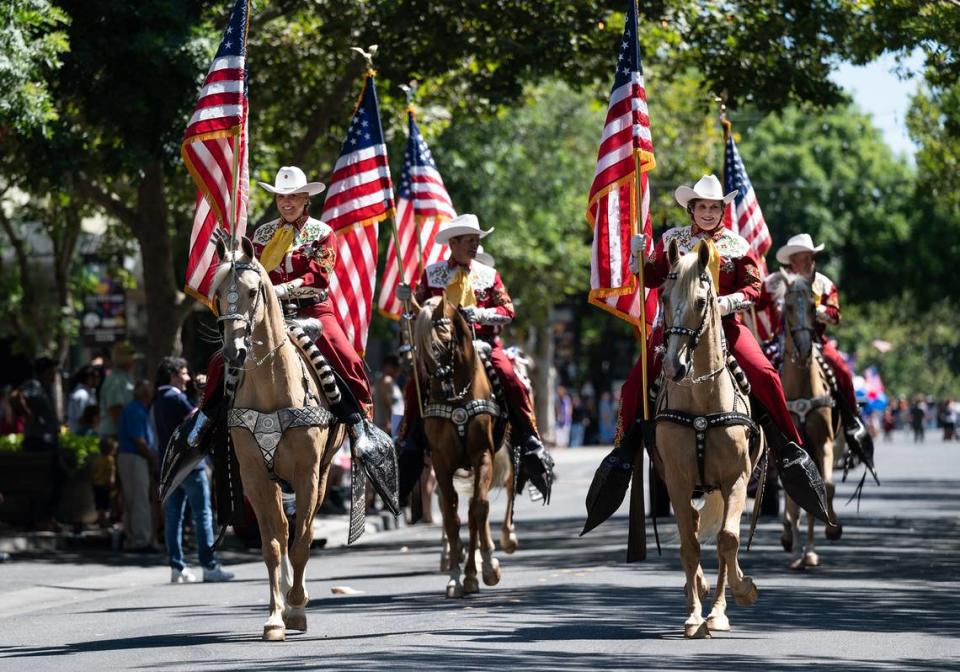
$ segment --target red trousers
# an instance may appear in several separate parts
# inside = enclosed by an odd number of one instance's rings
[[[833,371],[836,377],[839,393],[843,395],[852,412],[857,413],[857,405],[852,375],[842,357],[832,342],[828,340],[824,339],[822,346],[822,353],[826,361]]]
[[[751,385],[752,393],[769,412],[774,422],[787,437],[800,445],[802,441],[788,411],[779,374],[765,356],[755,338],[746,325],[729,317],[722,322],[728,348],[739,364]],[[627,428],[632,426],[642,405],[642,379],[641,362],[638,360],[621,389],[621,397],[618,421],[618,443]],[[648,384],[652,384],[660,374],[662,363],[661,355],[654,355],[656,346],[662,343],[662,329],[657,329],[649,340],[648,353]]]
[[[338,319],[329,302],[325,300],[322,304],[299,310],[298,317],[316,317],[321,323],[321,333],[316,342],[317,347],[331,365],[342,377],[369,417],[372,413],[372,396],[363,361],[345,335]],[[222,356],[218,351],[210,360],[207,371],[207,390],[215,390],[217,386],[222,384],[224,366]]]
[[[503,388],[509,408],[511,422],[516,433],[522,440],[531,435],[539,436],[531,400],[524,385],[515,372],[511,361],[506,355],[498,340],[492,347],[491,356],[491,363],[497,374]],[[404,389],[405,405],[405,425],[409,427],[408,421],[420,420],[420,414],[415,386],[411,376]]]

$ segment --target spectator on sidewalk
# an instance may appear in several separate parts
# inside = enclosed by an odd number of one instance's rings
[[[590,420],[586,415],[586,410],[579,393],[573,393],[571,400],[572,409],[571,414],[571,422],[569,447],[579,447],[583,445],[585,432]]]
[[[925,426],[927,407],[922,395],[918,395],[914,404],[910,409],[911,426],[913,431],[913,439],[914,443],[920,443],[924,442]]]
[[[609,391],[604,391],[601,396],[598,409],[599,417],[599,441],[603,444],[608,444],[612,443],[615,437],[616,429],[616,419],[617,415],[612,393]]]
[[[125,535],[124,550],[131,552],[149,552],[154,551],[150,493],[151,475],[157,471],[158,464],[157,455],[149,448],[155,441],[153,430],[149,421],[149,410],[153,395],[153,388],[147,381],[139,381],[134,387],[132,400],[123,408],[120,416],[118,430],[119,452],[117,461],[124,508],[123,522]]]
[[[220,567],[214,552],[214,541],[213,520],[210,487],[204,459],[189,473],[181,484],[171,492],[163,508],[166,547],[170,562],[172,583],[190,583],[200,580],[185,563],[182,543],[184,518],[188,501],[192,512],[197,542],[198,556],[204,582],[230,581],[235,576]],[[161,462],[169,440],[176,429],[195,409],[184,392],[191,379],[186,361],[182,358],[166,357],[160,363],[156,377],[156,390],[153,405],[153,414],[156,427]]]
[[[109,526],[114,510],[113,504],[116,485],[116,475],[117,471],[116,458],[116,441],[111,438],[104,438],[99,441],[99,453],[93,460],[90,472],[90,477],[94,494],[94,501],[98,516],[97,522],[100,527],[104,528]]]
[[[52,396],[52,388],[56,373],[56,362],[49,357],[41,356],[36,359],[33,365],[34,375],[10,395],[13,411],[24,418],[23,441],[23,451],[33,453],[46,453],[50,455],[47,483],[49,490],[43,497],[34,513],[33,525],[38,529],[55,531],[59,529],[55,516],[66,475],[59,453],[59,434],[60,426]]]
[[[402,392],[397,382],[397,378],[400,372],[400,359],[395,355],[388,355],[384,359],[381,369],[381,374],[374,386],[374,423],[379,427],[392,436],[396,436],[397,431],[404,412],[404,402]]]
[[[85,410],[89,407],[97,405],[97,396],[96,391],[99,384],[99,375],[94,367],[88,365],[81,368],[75,377],[75,385],[69,396],[67,407],[67,425],[71,432],[79,435],[81,418]]]
[[[572,402],[566,388],[562,385],[557,387],[556,396],[556,424],[555,428],[556,446],[562,448],[568,447],[570,442],[570,433],[572,421]]]
[[[122,342],[115,345],[112,352],[112,369],[105,377],[101,386],[99,396],[101,411],[101,420],[99,433],[101,437],[117,437],[121,414],[125,407],[134,399],[134,384],[133,373],[135,352],[130,344]]]

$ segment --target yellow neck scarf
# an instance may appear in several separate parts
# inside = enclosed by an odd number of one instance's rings
[[[476,297],[470,282],[468,271],[458,267],[453,279],[448,284],[444,291],[445,298],[455,305],[460,307],[477,306]]]
[[[278,226],[276,230],[260,256],[260,262],[264,267],[267,272],[274,270],[283,260],[286,254],[290,249],[294,240],[295,233],[293,224],[286,223]]]

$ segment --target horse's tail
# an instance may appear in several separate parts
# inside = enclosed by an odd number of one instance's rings
[[[715,539],[722,526],[724,514],[724,502],[719,489],[715,489],[704,496],[704,505],[700,512],[700,519],[697,537],[699,542],[702,543],[708,540]]]

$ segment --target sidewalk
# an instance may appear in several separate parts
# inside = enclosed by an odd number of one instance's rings
[[[12,556],[10,562],[16,561],[20,554],[32,556],[68,551],[82,556],[86,551],[98,557],[104,551],[113,551],[113,535],[110,529],[87,529],[75,534],[68,524],[59,532],[26,531],[0,525],[0,553],[8,553]],[[338,548],[346,545],[349,526],[349,515],[319,515],[314,518],[313,533],[313,547]],[[382,531],[399,528],[404,525],[403,517],[396,519],[388,512],[384,511],[368,515],[363,539]],[[217,551],[243,552],[248,550],[229,527]],[[116,554],[124,554],[117,549]]]

